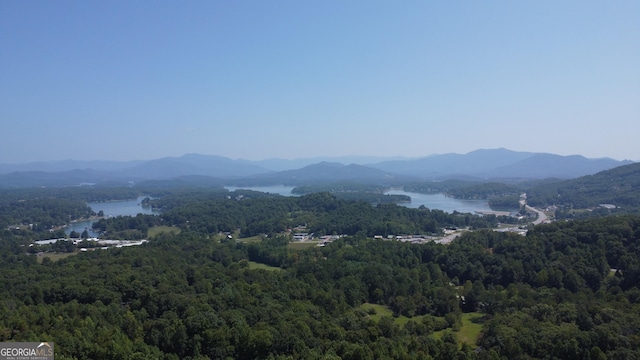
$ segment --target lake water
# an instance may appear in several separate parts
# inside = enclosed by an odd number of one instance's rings
[[[463,213],[474,213],[477,211],[489,211],[491,210],[486,200],[462,200],[448,197],[441,193],[435,194],[423,194],[410,192],[406,192],[401,190],[391,190],[384,193],[387,194],[393,194],[406,195],[411,197],[411,202],[398,204],[411,208],[417,208],[423,205],[430,209],[438,209],[450,213],[457,211]],[[145,214],[158,214],[150,208],[145,208],[141,206],[141,202],[146,197],[137,197],[139,198],[123,201],[101,202],[93,202],[88,204],[96,213],[102,210],[107,217],[124,216],[135,216],[140,213]],[[291,193],[293,186],[277,185],[272,186],[240,187],[224,187],[230,191],[234,191],[238,189],[243,189],[263,192],[277,194],[284,196],[299,196]],[[86,229],[89,233],[89,237],[97,237],[99,234],[92,231],[91,228],[93,221],[84,221],[72,223],[65,229],[67,236],[72,230],[81,233]]]
[[[462,213],[474,213],[477,211],[491,211],[487,200],[462,200],[446,196],[442,193],[432,194],[423,194],[394,189],[386,192],[384,194],[403,195],[411,196],[411,202],[398,204],[411,208],[417,208],[423,205],[428,208],[441,210],[448,213],[452,213],[455,211]]]
[[[234,191],[239,189],[246,190],[258,191],[260,192],[276,194],[284,196],[299,196],[298,194],[294,194],[291,192],[294,186],[277,185],[271,186],[261,186],[243,187],[225,186],[226,189],[230,191]]]
[[[387,194],[393,194],[406,195],[411,197],[411,202],[398,204],[411,208],[417,208],[423,205],[430,209],[438,209],[450,213],[457,211],[463,213],[474,213],[477,211],[492,211],[486,200],[462,200],[448,197],[441,193],[435,194],[425,194],[409,192],[394,189],[384,193]],[[243,189],[277,194],[285,196],[299,196],[291,193],[293,186],[276,185],[276,186],[239,187],[224,187],[230,191],[234,191],[238,189]]]
[[[154,211],[150,208],[146,208],[142,207],[141,202],[146,197],[139,197],[135,199],[121,201],[101,202],[94,202],[86,204],[96,213],[102,210],[106,217],[125,216],[135,216],[140,213],[145,214],[155,214],[159,213]],[[74,231],[81,233],[86,229],[88,232],[90,237],[97,237],[99,234],[92,231],[91,228],[93,221],[82,221],[72,223],[64,230],[67,235]]]

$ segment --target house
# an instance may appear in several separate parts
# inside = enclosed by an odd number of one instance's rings
[[[293,239],[295,241],[305,241],[309,239],[309,234],[307,233],[295,233]]]

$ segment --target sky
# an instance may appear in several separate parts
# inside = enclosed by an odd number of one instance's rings
[[[640,1],[376,1],[68,1],[1,1],[0,11],[0,163],[63,160],[140,160],[196,153],[254,160],[273,158],[333,157],[350,155],[418,157],[493,148],[640,161]]]

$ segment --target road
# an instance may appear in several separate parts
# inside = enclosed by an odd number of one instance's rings
[[[547,218],[546,214],[541,210],[534,208],[528,205],[526,205],[526,209],[530,211],[533,211],[537,213],[537,219],[532,223],[535,225],[542,224],[540,223],[546,222]]]
[[[537,209],[526,204],[526,194],[522,194],[520,201],[521,206],[525,206],[526,210],[537,213],[537,217],[535,221],[532,221],[533,225],[537,225],[542,223],[547,222],[548,218],[544,211]],[[458,231],[451,233],[447,234],[443,237],[435,241],[436,243],[445,244],[449,244],[459,236],[462,234],[462,231]],[[512,230],[517,232],[519,228],[513,228]]]
[[[457,232],[455,233],[449,234],[440,239],[434,241],[434,242],[442,244],[448,244],[450,243],[459,236],[461,235],[461,232]]]
[[[521,206],[525,206],[525,207],[528,211],[532,211],[537,213],[537,219],[533,222],[534,226],[542,223],[547,221],[547,215],[541,210],[535,208],[528,205],[526,205],[526,193],[522,193],[520,198],[520,202]]]

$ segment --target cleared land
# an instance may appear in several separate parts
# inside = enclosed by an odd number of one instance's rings
[[[462,325],[459,331],[453,332],[456,336],[458,341],[461,343],[466,343],[470,345],[475,346],[478,339],[481,333],[483,320],[483,314],[476,312],[472,312],[470,313],[465,313],[461,315]],[[376,304],[366,303],[361,305],[361,309],[366,311],[371,319],[377,322],[383,317],[387,316],[393,318],[396,325],[403,326],[410,320],[417,322],[420,322],[424,316],[415,316],[411,318],[405,316],[393,317],[393,312],[387,306]],[[452,328],[442,329],[431,334],[434,338],[439,339],[447,332],[452,332]]]
[[[396,325],[403,326],[410,320],[418,322],[422,321],[423,316],[415,316],[410,318],[402,315],[397,317],[393,317],[393,311],[386,306],[377,304],[366,303],[361,305],[361,309],[365,310],[369,315],[371,319],[377,322],[384,316],[392,317]]]
[[[50,259],[50,260],[54,262],[58,260],[63,259],[70,256],[76,255],[80,252],[77,251],[76,252],[66,253],[47,253],[41,256],[37,256],[37,261],[38,263],[42,263],[42,262],[45,257]]]
[[[295,242],[289,243],[288,247],[291,249],[298,250],[307,249],[305,248],[313,247],[318,245],[318,241],[305,241],[303,242]]]
[[[457,332],[453,332],[456,336],[458,341],[461,343],[466,343],[470,345],[475,346],[479,337],[481,333],[483,320],[483,314],[476,312],[462,314],[462,325],[461,329]],[[452,331],[451,327],[433,333],[434,337],[439,339],[448,331]]]
[[[251,237],[243,238],[238,239],[239,242],[248,243],[257,243],[262,241],[262,235],[259,235]]]
[[[166,226],[153,226],[155,227],[150,227],[148,230],[147,235],[149,238],[153,237],[161,233],[170,233],[179,234],[181,230],[180,229],[176,227]]]
[[[261,269],[271,271],[281,271],[283,270],[279,267],[272,266],[252,261],[248,261],[249,267],[249,269]]]

